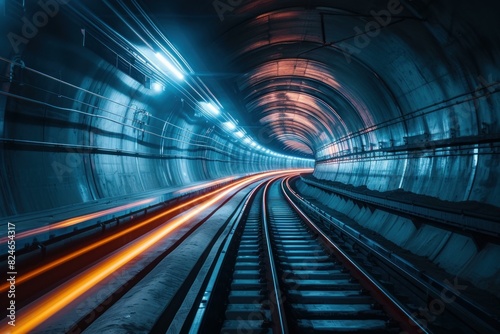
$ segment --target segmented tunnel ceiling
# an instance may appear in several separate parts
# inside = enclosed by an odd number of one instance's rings
[[[189,62],[193,71],[190,75],[201,78],[224,108],[240,121],[240,125],[263,145],[280,152],[310,156],[323,160],[339,152],[354,152],[405,144],[405,138],[426,134],[436,134],[433,139],[445,138],[447,132],[461,132],[465,136],[476,132],[467,122],[433,119],[409,122],[417,113],[442,101],[452,101],[465,92],[477,90],[477,73],[488,73],[488,66],[495,62],[493,50],[497,49],[494,1],[489,1],[491,6],[475,6],[468,1],[417,1],[381,0],[359,1],[277,1],[209,0],[186,2],[130,1],[111,3],[92,2],[81,4],[132,43],[142,45],[145,41],[132,33],[128,22],[114,9],[122,7],[136,8],[140,6]],[[140,11],[133,14],[141,17]]]
[[[452,21],[473,23],[466,1],[442,3],[429,10],[430,1],[268,1],[217,0],[192,3],[161,4],[147,0],[144,5],[178,47],[194,61],[194,69],[211,87],[227,109],[236,111],[241,124],[266,144],[297,153],[322,157],[321,148],[354,132],[375,128],[381,124],[413,112],[410,101],[400,98],[412,83],[408,81],[414,71],[430,80],[432,75],[446,72],[455,73],[461,64],[460,56],[453,60],[443,51],[444,47],[454,48],[457,43],[470,48],[469,40],[459,39],[462,28]],[[397,141],[414,134],[407,124],[402,123],[383,136],[370,133],[362,145],[370,146],[380,142]],[[478,35],[493,20],[485,20],[485,26],[475,26]],[[473,9],[482,13],[473,17],[488,16],[488,9]],[[428,68],[434,56],[437,61],[434,68]]]
[[[8,144],[0,156],[5,166],[3,184],[11,184],[3,201],[10,214],[60,205],[237,174],[294,166],[295,160],[265,153],[266,148],[289,155],[315,156],[315,177],[382,191],[398,189],[454,201],[471,200],[498,204],[498,136],[500,129],[499,69],[500,33],[497,14],[500,4],[497,0],[466,1],[390,0],[345,1],[341,0],[280,1],[206,0],[184,2],[178,1],[128,0],[85,2],[70,1],[19,50],[6,38],[0,40],[4,54],[4,90],[1,109],[3,137]],[[35,0],[24,9],[22,0],[7,2],[5,15],[13,33],[23,34],[24,17],[44,12]],[[176,53],[174,59],[187,77],[182,83],[153,67],[157,51]],[[79,148],[85,157],[72,168],[54,171],[53,162],[66,163],[69,155],[59,144]],[[216,102],[223,111],[211,122],[198,110],[202,102]],[[154,92],[146,78],[165,84],[163,92]],[[233,133],[223,130],[231,115],[238,123]],[[91,48],[91,38],[82,44],[82,31],[100,41]],[[13,189],[31,189],[33,183],[40,190],[17,194]],[[38,199],[47,192],[55,195],[48,201]],[[38,175],[33,182],[25,179],[26,174]],[[40,168],[26,169],[35,160]],[[119,57],[129,63],[120,69]],[[52,192],[62,183],[64,191]],[[142,67],[130,72],[135,65]]]

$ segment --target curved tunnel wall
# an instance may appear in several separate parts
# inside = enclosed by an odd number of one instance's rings
[[[312,153],[316,159],[315,176],[382,191],[398,188],[451,201],[472,200],[497,205],[500,194],[498,142],[500,109],[498,56],[500,44],[494,1],[484,0],[472,5],[466,1],[444,1],[437,3],[422,1],[402,2],[401,8],[382,29],[369,32],[367,27],[377,20],[372,16],[358,14],[384,11],[392,1],[373,1],[372,6],[346,1],[310,1],[307,8],[299,1],[282,2],[270,0],[258,3],[244,2],[227,12],[223,23],[217,21],[218,41],[223,57],[206,47],[206,58],[237,67],[234,73],[245,73],[233,79],[249,120],[272,133],[276,141],[296,152]],[[0,162],[5,171],[2,177],[2,215],[9,215],[230,175],[284,167],[288,162],[247,152],[215,128],[196,117],[192,106],[182,104],[180,94],[168,88],[159,97],[81,46],[79,26],[65,26],[64,45],[45,29],[29,42],[21,58],[28,66],[98,94],[92,95],[49,79],[36,79],[47,92],[30,87],[28,81],[33,74],[23,70],[24,85],[3,83],[3,90],[88,114],[70,111],[2,96],[1,112],[3,149]],[[2,56],[12,59],[11,47],[3,39]],[[3,63],[2,71],[8,79],[9,66]],[[70,146],[47,145],[43,143],[63,143]],[[20,22],[16,21],[12,27],[18,31]]]
[[[497,205],[500,192],[498,181],[499,170],[498,138],[500,131],[499,62],[500,38],[494,11],[499,5],[490,0],[472,4],[466,1],[444,1],[437,3],[425,1],[374,1],[370,4],[339,1],[312,1],[306,9],[300,1],[291,1],[287,6],[277,1],[267,1],[266,6],[247,2],[224,15],[225,33],[219,41],[231,61],[244,70],[237,82],[248,112],[274,131],[285,131],[281,119],[289,119],[288,127],[310,139],[308,143],[317,161],[314,175],[321,179],[332,180],[380,191],[399,189],[452,201],[475,201]],[[294,118],[309,112],[309,129],[293,128]],[[389,16],[377,16],[372,13],[385,13]],[[277,105],[286,105],[285,112]]]
[[[40,34],[30,42],[19,59],[27,66],[40,72],[36,73],[18,66],[14,67],[13,83],[9,83],[10,65],[2,61],[2,72],[5,76],[2,90],[12,96],[1,95],[2,135],[1,168],[5,171],[2,175],[1,216],[20,214],[167,187],[177,186],[234,175],[252,173],[273,169],[296,167],[302,164],[249,152],[215,126],[196,116],[193,107],[184,103],[179,93],[168,87],[161,93],[149,89],[79,45],[79,36],[64,42],[47,34]],[[11,55],[2,54],[4,58],[12,59]]]
[[[333,180],[358,186],[365,185],[370,189],[383,191],[401,188],[407,191],[432,196],[451,201],[464,201],[471,200],[497,205],[500,194],[500,188],[498,184],[499,166],[498,148],[492,144],[499,136],[500,99],[498,95],[498,60],[499,40],[498,29],[492,29],[493,23],[489,14],[469,16],[468,11],[436,5],[430,11],[426,22],[411,25],[411,34],[383,33],[375,38],[369,46],[357,56],[360,61],[368,64],[392,94],[401,113],[399,117],[393,117],[390,113],[369,108],[377,120],[372,124],[367,124],[368,130],[332,144],[319,151],[317,158],[323,161],[318,164],[315,173],[318,178]],[[453,31],[445,30],[450,20],[454,20]],[[380,45],[390,52],[381,52]],[[467,7],[462,2],[458,7]]]

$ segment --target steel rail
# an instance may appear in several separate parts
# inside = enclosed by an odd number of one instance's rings
[[[244,216],[248,211],[253,203],[258,192],[262,188],[266,182],[262,182],[250,192],[236,210],[229,224],[232,226],[231,230],[219,252],[219,254],[216,260],[209,279],[204,291],[203,295],[189,330],[189,334],[195,334],[201,332],[207,307],[211,300],[221,269],[222,271],[223,264],[226,259],[230,246],[234,239],[236,231],[241,224],[245,222]]]
[[[429,292],[439,297],[443,291],[451,295],[454,302],[453,305],[460,307],[460,312],[464,309],[481,322],[485,329],[491,331],[499,326],[499,319],[468,298],[452,287],[437,280],[399,256],[383,247],[369,238],[320,209],[298,194],[287,184],[287,190],[299,201],[312,211],[323,219],[329,222],[345,236],[349,237],[353,241],[362,248],[368,251],[383,263],[388,266],[395,272],[404,277],[420,290],[429,293]]]
[[[349,258],[350,257],[332,241],[330,237],[323,232],[292,200],[285,189],[285,183],[289,189],[289,176],[281,182],[281,188],[287,201],[293,209],[324,243],[349,271],[351,275],[359,281],[383,307],[406,332],[411,333],[430,333],[420,322],[405,309],[403,305],[396,300],[389,292],[374,279],[362,268]]]
[[[268,190],[271,184],[276,181],[279,177],[269,181],[264,188],[262,200],[262,221],[265,240],[264,244],[266,249],[268,273],[268,283],[270,293],[271,313],[273,324],[274,333],[281,333],[283,334],[288,333],[286,317],[282,296],[282,292],[280,288],[278,273],[272,249],[269,228],[268,196]]]

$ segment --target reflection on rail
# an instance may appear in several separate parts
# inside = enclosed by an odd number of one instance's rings
[[[271,180],[249,200],[249,204],[241,215],[232,238],[221,252],[207,285],[199,294],[199,301],[193,303],[192,318],[186,317],[185,322],[190,334],[203,333],[322,333],[344,332],[361,333],[429,333],[405,308],[335,243],[308,217],[298,208],[287,193],[289,177],[280,182]]]
[[[232,189],[241,183],[237,183],[235,184],[228,185],[221,188],[195,198],[164,211],[150,218],[137,223],[130,227],[98,241],[88,246],[61,257],[58,259],[20,276],[17,279],[17,284],[21,284],[38,276],[63,264],[113,241],[133,232],[161,218],[181,209],[189,207],[189,206],[223,191],[228,189]],[[9,282],[0,285],[0,293],[3,293],[7,291],[9,287]]]
[[[12,327],[6,325],[5,320],[0,328],[1,333],[28,333],[47,320],[76,299],[84,294],[97,284],[106,280],[111,275],[119,270],[126,264],[152,247],[188,222],[209,207],[221,201],[232,192],[240,189],[260,179],[284,173],[283,171],[276,171],[248,177],[209,193],[191,200],[136,224],[124,230],[77,251],[62,257],[40,268],[19,277],[17,283],[19,284],[31,279],[66,262],[101,246],[159,218],[166,216],[170,213],[200,200],[204,200],[201,204],[173,219],[116,251],[111,255],[32,303],[18,311],[16,325]],[[1,293],[5,292],[8,286],[4,284],[1,288]],[[296,172],[297,170],[286,171],[286,174]]]

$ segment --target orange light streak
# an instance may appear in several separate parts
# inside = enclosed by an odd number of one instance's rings
[[[153,202],[157,197],[147,199],[116,207],[114,208],[104,210],[64,220],[60,222],[52,224],[48,226],[41,227],[17,233],[16,238],[18,240],[23,238],[35,235],[52,230],[59,229],[75,225],[88,220],[101,217],[102,216],[135,207],[136,206],[147,204]],[[209,187],[235,179],[233,176],[202,184],[195,186],[183,188],[174,192],[173,194],[178,194]],[[0,239],[0,244],[5,243],[9,240],[6,236]]]
[[[0,329],[2,333],[25,333],[29,332],[55,314],[101,281],[118,270],[127,263],[138,256],[174,231],[199,213],[221,200],[232,191],[249,184],[260,179],[279,174],[287,175],[299,171],[297,170],[291,170],[287,171],[279,171],[271,172],[250,177],[238,182],[233,185],[229,185],[218,190],[219,194],[215,196],[196,207],[171,220],[167,225],[158,228],[138,239],[128,246],[123,248],[118,252],[105,259],[37,300],[26,307],[18,311],[16,318],[16,326],[14,327],[7,325],[5,320]],[[205,197],[209,194],[202,196]]]
[[[37,228],[22,232],[16,234],[16,239],[19,239],[35,235],[52,230],[59,229],[71,226],[91,219],[96,218],[130,208],[141,205],[146,204],[153,202],[157,198],[151,198],[132,203],[101,211],[72,218],[55,223],[50,225]],[[5,243],[9,239],[5,237],[0,239],[0,243]]]
[[[50,270],[71,260],[106,244],[138,229],[175,211],[199,201],[210,196],[212,196],[230,187],[234,186],[234,184],[230,184],[218,189],[204,195],[200,196],[178,205],[150,218],[145,220],[130,227],[98,241],[86,247],[62,257],[16,278],[16,284],[20,284]],[[6,292],[9,288],[9,282],[0,285],[0,293]]]
[[[175,191],[174,194],[179,194],[184,193],[190,191],[198,190],[202,188],[206,188],[222,183],[233,180],[236,178],[234,177],[226,177],[228,178],[219,179],[215,181],[210,182],[201,184],[199,185],[188,187]]]

